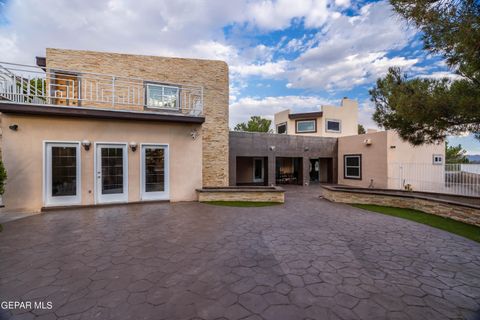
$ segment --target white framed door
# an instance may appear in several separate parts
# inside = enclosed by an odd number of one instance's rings
[[[253,158],[253,182],[259,183],[264,182],[264,159],[262,158]]]
[[[141,144],[141,164],[140,168],[141,184],[141,200],[169,200],[169,150],[168,145],[162,144]]]
[[[128,150],[126,144],[104,143],[98,143],[96,146],[96,152],[95,156],[96,160],[95,170],[96,188],[96,199],[97,203],[103,203],[128,202]]]
[[[46,206],[76,205],[81,204],[81,174],[80,151],[80,143],[76,142],[45,142],[44,147],[44,201]]]

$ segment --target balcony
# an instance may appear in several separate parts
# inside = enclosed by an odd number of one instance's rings
[[[167,83],[158,81],[135,78],[67,70],[49,69],[45,70],[39,67],[12,63],[0,62],[0,103],[4,105],[8,104],[21,105],[30,109],[40,110],[37,106],[50,107],[64,114],[69,112],[85,114],[89,110],[98,114],[102,111],[109,114],[116,111],[122,111],[131,114],[141,114],[142,119],[147,120],[149,115],[153,118],[162,118],[173,117],[177,119],[188,118],[203,118],[203,87],[191,85]],[[6,108],[0,108],[0,112],[5,112]]]

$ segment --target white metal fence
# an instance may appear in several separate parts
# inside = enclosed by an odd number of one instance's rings
[[[181,114],[199,116],[203,114],[203,87],[199,86],[181,84],[163,83],[136,78],[66,70],[43,70],[38,67],[4,62],[0,62],[0,100],[17,103],[94,107],[113,109],[142,110],[145,106],[149,111],[174,112]],[[148,91],[148,87],[168,87],[168,95],[164,90],[160,96],[157,89]]]
[[[395,163],[389,165],[388,180],[388,186],[392,189],[410,189],[414,191],[420,191],[444,193],[472,196],[480,196],[480,164],[454,164],[436,165],[425,163]]]

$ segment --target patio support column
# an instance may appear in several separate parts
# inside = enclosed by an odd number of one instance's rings
[[[303,170],[302,184],[303,186],[311,184],[310,183],[310,175],[309,171],[310,165],[310,161],[309,157],[303,157],[303,165],[302,172]]]
[[[273,154],[269,154],[268,157],[268,171],[267,175],[268,179],[268,185],[276,185],[276,164],[275,157]]]
[[[229,185],[232,186],[236,186],[237,182],[236,175],[236,171],[237,159],[236,154],[231,154],[229,160]]]

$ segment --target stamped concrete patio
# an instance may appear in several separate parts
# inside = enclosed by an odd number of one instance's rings
[[[317,197],[319,188],[288,189],[286,205],[260,208],[232,208],[193,203],[118,206],[109,208],[52,212],[6,223],[0,237],[0,301],[52,301],[53,309],[1,311],[1,319],[136,319],[425,319],[473,319],[480,308],[480,245],[464,238],[409,221],[364,211],[341,204],[330,203]]]

